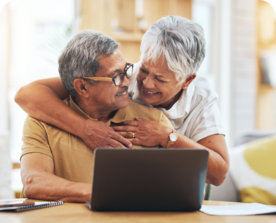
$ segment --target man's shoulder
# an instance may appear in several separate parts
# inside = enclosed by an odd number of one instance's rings
[[[142,104],[132,100],[131,99],[127,108],[127,112],[128,116],[132,116],[136,117],[136,116],[143,119],[158,121],[159,122],[162,115],[163,117],[163,112],[160,110],[151,106]]]
[[[58,128],[49,124],[39,120],[28,115],[25,121],[25,125],[40,125],[42,127],[46,129],[49,128],[53,128],[58,129]],[[70,99],[68,98],[64,99],[63,101],[66,105],[70,106]]]
[[[32,117],[28,115],[25,120],[25,125],[28,124],[32,124],[36,123],[40,125],[45,125],[52,126],[44,122]],[[64,103],[69,106],[70,104],[70,100],[71,99],[67,98],[63,100]]]
[[[35,126],[40,127],[42,127],[43,128],[45,123],[28,115],[25,120],[24,127],[25,128],[30,128],[28,127],[35,129]]]
[[[136,101],[130,99],[130,101],[128,107],[129,109],[133,110],[137,109],[138,110],[142,109],[140,110],[154,112],[157,114],[161,114],[164,113],[160,110],[151,106],[146,104],[142,104]]]
[[[47,132],[52,132],[56,130],[60,131],[61,129],[58,128],[49,124],[32,117],[28,115],[25,120],[24,125],[24,133],[29,132],[36,132],[37,134],[41,131],[38,130],[40,129]]]
[[[132,120],[136,117],[147,120],[155,121],[161,124],[171,128],[174,129],[174,128],[169,120],[162,111],[158,109],[151,106],[146,105],[138,103],[138,102],[130,100],[129,106],[127,108],[127,118],[128,120]]]

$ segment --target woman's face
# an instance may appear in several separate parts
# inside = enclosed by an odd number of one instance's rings
[[[186,80],[184,83],[179,84],[173,72],[168,69],[167,62],[161,56],[154,65],[151,61],[142,61],[140,69],[137,78],[138,86],[140,93],[140,97],[145,103],[150,104],[156,107],[170,108],[175,101],[178,100],[180,91],[185,87],[188,87],[189,83],[188,84]]]

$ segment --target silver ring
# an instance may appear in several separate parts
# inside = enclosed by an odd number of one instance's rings
[[[133,131],[132,136],[134,139],[135,137],[135,133]]]

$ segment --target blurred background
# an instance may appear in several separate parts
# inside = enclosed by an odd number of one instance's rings
[[[121,44],[120,49],[127,62],[138,62],[140,55],[140,45],[143,34],[153,22],[164,16],[171,15],[179,15],[194,20],[204,28],[207,45],[206,57],[197,75],[206,77],[210,82],[219,95],[218,104],[222,114],[229,150],[233,147],[241,135],[253,132],[273,132],[276,128],[276,68],[276,47],[276,16],[275,11],[276,1],[249,0],[87,0],[6,0],[0,3],[0,129],[0,198],[7,198],[19,195],[22,186],[19,173],[20,169],[20,161],[22,130],[26,115],[14,101],[14,97],[19,88],[28,83],[38,79],[58,76],[58,58],[63,48],[73,35],[81,30],[94,29],[112,37]]]

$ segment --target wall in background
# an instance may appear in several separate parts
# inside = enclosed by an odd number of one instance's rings
[[[7,76],[9,70],[10,48],[10,11],[8,7],[4,7],[1,11],[0,18],[0,75],[0,96],[1,94],[0,101],[0,199],[11,198],[15,197],[12,190],[10,186],[11,182],[11,168],[12,166],[10,158],[9,135],[8,128],[9,130],[9,120],[8,97],[8,74]]]
[[[58,76],[58,58],[65,45],[69,41],[70,37],[69,33],[73,34],[72,25],[75,21],[75,0],[14,0],[7,3],[1,11],[0,18],[0,105],[0,198],[10,198],[14,196],[14,191],[20,194],[22,187],[20,175],[20,169],[10,169],[15,168],[20,168],[19,161],[21,152],[23,125],[27,115],[14,101],[14,97],[19,88],[35,80],[49,77]]]
[[[231,145],[233,145],[235,140],[244,133],[250,132],[255,129],[256,117],[257,80],[256,79],[257,69],[256,46],[257,37],[256,39],[256,22],[257,0],[232,0],[232,54],[231,58],[232,62],[231,71],[231,124],[231,134],[233,135]]]
[[[9,124],[8,113],[9,112],[8,105],[8,101],[7,96],[9,83],[8,85],[8,76],[10,61],[10,28],[10,11],[8,7],[3,7],[5,8],[0,8],[0,62],[0,96],[1,94],[0,101],[0,115],[1,119],[0,126],[0,132],[2,131],[6,132],[9,128]]]
[[[274,9],[269,3],[262,0],[258,0],[257,23],[257,44],[256,42],[257,50],[258,70],[256,78],[257,78],[257,88],[258,92],[256,108],[256,127],[259,129],[269,131],[275,131],[276,127],[276,65],[275,67],[276,54],[276,9],[274,4]]]
[[[140,45],[143,34],[149,27],[153,23],[162,17],[170,15],[179,15],[191,19],[192,5],[192,0],[100,0],[102,1],[94,0],[77,0],[79,8],[78,12],[81,14],[81,19],[80,30],[93,29],[108,35],[121,44],[120,50],[126,61],[134,63],[138,62],[140,57]]]
[[[10,122],[9,126],[10,132],[10,138],[11,158],[13,162],[19,162],[21,152],[23,124],[27,115],[14,101],[14,96],[20,87],[38,79],[54,77],[59,76],[58,71],[58,58],[61,52],[68,41],[65,34],[67,29],[74,22],[75,16],[75,0],[23,0],[13,0],[7,5],[10,9],[10,15],[11,21],[10,25],[11,33],[11,43],[9,72],[7,74],[9,84],[8,87],[8,95]]]

